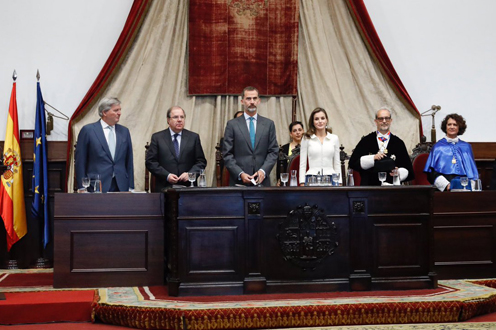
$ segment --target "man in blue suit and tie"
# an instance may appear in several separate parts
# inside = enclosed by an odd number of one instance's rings
[[[92,179],[98,174],[102,183],[102,192],[108,192],[129,191],[134,189],[133,151],[131,137],[128,129],[121,125],[117,124],[121,115],[121,102],[116,98],[103,98],[99,104],[98,109],[101,119],[94,123],[86,125],[82,128],[78,136],[75,157],[76,179],[76,183],[79,190],[84,190],[82,183],[82,178],[85,177]],[[94,187],[90,186],[87,190],[92,192]]]
[[[224,163],[230,174],[230,185],[240,184],[247,185],[257,185],[270,186],[270,173],[277,161],[279,149],[276,138],[276,133],[275,126],[273,121],[257,114],[257,107],[260,103],[259,93],[256,88],[249,86],[243,90],[241,103],[244,109],[244,114],[236,118],[229,121],[226,126],[223,143],[223,155]]]

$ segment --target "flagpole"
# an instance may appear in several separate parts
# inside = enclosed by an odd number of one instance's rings
[[[45,256],[45,245],[44,241],[45,229],[45,224],[41,228],[40,245],[40,250],[41,256],[37,258],[35,268],[40,269],[46,268],[50,268],[50,264],[49,260]],[[43,141],[46,142],[46,129],[40,127],[42,126],[46,127],[46,122],[41,123],[46,119],[39,111],[45,111],[44,104],[40,104],[43,108],[39,109],[37,104],[36,116],[35,133],[36,136],[36,132],[40,133]],[[40,191],[43,195],[43,199],[42,202],[44,208],[47,202],[48,203],[49,196],[44,194],[44,191]],[[38,162],[42,162],[46,161],[46,153],[39,153],[40,158],[37,159]],[[40,73],[38,68],[36,76],[39,90]],[[42,148],[46,148],[46,143],[42,143]],[[38,95],[37,103],[39,103],[43,100],[40,100]],[[35,142],[35,151],[38,145]],[[44,223],[47,219],[43,218]],[[43,214],[46,216],[48,214]],[[33,171],[34,174],[34,168]],[[34,191],[34,185],[33,188]],[[35,198],[35,196],[32,197]]]
[[[7,269],[18,269],[18,263],[17,259],[11,259],[11,255],[14,254],[11,247],[11,249],[9,250],[7,250],[7,254],[8,260]],[[12,77],[13,81],[13,85],[14,84],[16,83],[17,75],[16,70],[14,69]],[[2,163],[4,166],[3,157],[4,159],[3,155],[5,155],[5,150],[3,152],[2,159]],[[9,166],[5,166],[5,169],[2,169],[2,174],[8,167]],[[5,145],[4,144],[4,149],[5,149]]]

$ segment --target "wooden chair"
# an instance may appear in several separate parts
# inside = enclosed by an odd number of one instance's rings
[[[73,192],[76,193],[77,193],[78,189],[78,186],[76,176],[76,161],[75,156],[77,144],[77,140],[74,145],[73,153],[74,157],[74,162],[73,160],[74,165],[73,176]]]
[[[230,175],[227,169],[224,165],[224,163],[221,150],[222,148],[222,137],[221,140],[215,147],[216,151],[216,186],[218,187],[225,186],[229,186],[229,183]]]
[[[149,172],[145,165],[145,192],[147,193],[156,191],[155,190],[155,176]],[[147,142],[145,146],[145,160],[146,158],[149,147],[149,143]]]

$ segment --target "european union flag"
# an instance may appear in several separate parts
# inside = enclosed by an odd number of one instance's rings
[[[37,94],[36,117],[34,139],[34,153],[33,158],[34,162],[33,169],[33,178],[32,182],[33,196],[32,213],[34,217],[44,223],[44,227],[43,244],[45,249],[50,239],[50,228],[49,209],[48,205],[49,199],[48,195],[47,154],[46,131],[46,127],[45,104],[43,99],[39,81],[37,84]]]

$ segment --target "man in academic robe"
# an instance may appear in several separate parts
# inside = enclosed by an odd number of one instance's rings
[[[383,172],[386,167],[388,174],[385,182],[393,184],[393,174],[392,169],[397,169],[398,175],[401,182],[413,180],[414,176],[413,167],[408,152],[404,143],[401,139],[390,132],[392,120],[391,113],[387,108],[378,110],[374,121],[377,127],[377,131],[373,132],[362,138],[354,150],[349,162],[349,167],[360,173],[362,186],[377,186],[381,185],[378,176],[378,172]]]
[[[169,128],[153,134],[149,148],[146,157],[146,167],[155,177],[155,191],[159,192],[161,189],[170,187],[173,185],[188,185],[188,173],[193,172],[198,175],[200,171],[205,169],[207,162],[202,147],[199,135],[191,131],[184,129],[186,117],[184,110],[178,106],[174,106],[167,110],[167,120]]]
[[[94,123],[86,125],[82,128],[78,136],[75,155],[76,184],[80,192],[85,191],[82,182],[82,178],[86,177],[92,180],[98,175],[101,181],[101,188],[102,192],[109,192],[128,191],[134,189],[134,176],[132,142],[129,130],[124,126],[117,124],[121,115],[121,102],[116,98],[103,98],[99,105],[98,109],[101,119]],[[94,187],[92,184],[87,191],[93,191]]]
[[[244,109],[244,114],[229,121],[226,126],[223,143],[223,155],[224,163],[230,174],[230,180],[229,185],[234,186],[235,184],[248,185],[257,185],[270,186],[270,173],[274,166],[278,158],[279,147],[277,143],[275,125],[273,121],[267,118],[260,116],[257,112],[257,107],[260,103],[259,93],[256,88],[250,86],[243,89],[241,102]]]

